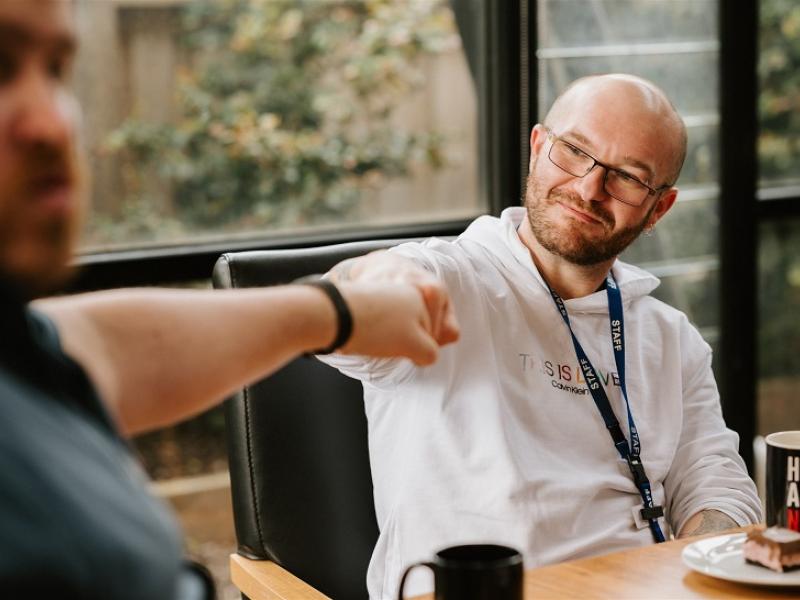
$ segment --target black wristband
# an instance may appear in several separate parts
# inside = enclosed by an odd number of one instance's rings
[[[307,354],[331,354],[347,343],[351,336],[353,327],[353,321],[351,313],[344,298],[334,284],[328,280],[319,278],[315,279],[304,278],[296,282],[306,285],[310,285],[323,291],[331,301],[334,307],[336,313],[338,326],[336,336],[334,340],[328,347],[312,351]]]

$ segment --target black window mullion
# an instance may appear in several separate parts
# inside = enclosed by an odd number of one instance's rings
[[[485,37],[485,51],[482,56],[479,84],[482,106],[480,128],[481,138],[484,142],[481,147],[480,160],[483,170],[483,192],[488,201],[488,209],[491,214],[498,215],[506,207],[519,205],[526,170],[522,166],[524,149],[521,138],[528,126],[523,121],[523,107],[527,108],[527,98],[522,98],[523,84],[527,78],[527,73],[521,73],[522,64],[521,53],[531,51],[523,46],[522,27],[526,26],[527,17],[523,20],[525,9],[529,11],[534,3],[526,0],[508,0],[502,3],[483,2],[483,17],[486,24]]]
[[[720,32],[720,195],[719,206],[720,228],[720,353],[716,366],[724,416],[729,427],[737,431],[740,437],[740,452],[752,474],[753,470],[753,454],[752,441],[756,432],[756,382],[757,272],[756,268],[757,228],[756,188],[758,179],[756,146],[757,128],[757,82],[758,0],[742,0],[735,2],[721,0],[719,4]]]
[[[762,199],[757,202],[757,215],[760,222],[779,220],[795,217],[800,217],[800,197],[793,197],[787,196],[778,198]]]

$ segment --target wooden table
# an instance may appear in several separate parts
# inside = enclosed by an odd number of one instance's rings
[[[800,588],[776,588],[743,585],[720,580],[697,573],[684,566],[681,559],[681,551],[688,544],[700,538],[686,539],[533,569],[525,571],[525,600],[566,599],[675,599],[728,599],[735,598],[773,600],[800,599]],[[253,600],[322,600],[328,598],[270,561],[253,561],[234,554],[231,558],[232,579],[239,589]],[[431,594],[418,597],[414,600],[434,600]]]
[[[524,576],[524,600],[565,599],[667,599],[672,600],[734,598],[771,600],[800,599],[800,589],[742,585],[717,579],[694,572],[683,564],[680,551],[699,537],[672,541],[661,544],[527,570]],[[432,600],[433,595],[424,595],[415,600]],[[718,534],[703,537],[712,537]]]

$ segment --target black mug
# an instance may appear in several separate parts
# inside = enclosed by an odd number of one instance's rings
[[[403,600],[403,590],[406,579],[412,569],[418,566],[427,566],[433,571],[435,584],[434,600],[523,600],[523,563],[521,554],[512,548],[498,545],[484,544],[474,544],[450,547],[437,552],[433,561],[416,563],[408,567],[404,572],[400,582],[398,600]]]
[[[786,431],[771,434],[766,437],[767,452],[766,471],[766,525],[771,526],[780,526],[800,532],[800,431]]]

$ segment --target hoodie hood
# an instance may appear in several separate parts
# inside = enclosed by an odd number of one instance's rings
[[[537,293],[549,294],[549,289],[535,265],[528,249],[522,242],[516,230],[526,215],[525,207],[506,208],[499,218],[484,215],[473,221],[456,242],[460,244],[476,243],[486,248],[507,269],[514,272],[516,276],[531,278]],[[612,266],[612,272],[621,291],[624,305],[628,305],[634,300],[648,295],[660,284],[660,280],[646,271],[617,259]],[[566,300],[565,305],[570,312],[581,313],[608,312],[607,294],[603,291],[598,291],[587,296]]]

